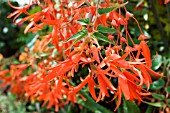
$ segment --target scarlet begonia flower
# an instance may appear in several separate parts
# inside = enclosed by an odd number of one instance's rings
[[[17,94],[19,98],[23,97],[24,93],[25,93],[23,89],[25,85],[23,84],[25,84],[25,80],[23,76],[23,78],[21,77],[23,73],[23,71],[30,65],[28,64],[21,64],[17,65],[11,65],[9,70],[0,71],[0,80],[3,80],[3,82],[4,83],[0,84],[0,88],[4,87],[5,89],[7,85],[8,86],[12,87],[10,89],[10,90],[12,93],[16,93]],[[6,76],[6,74],[8,74],[11,76]]]
[[[98,102],[105,99],[107,97],[113,96],[112,101],[117,98],[116,107],[116,111],[121,103],[122,94],[126,99],[131,101],[135,100],[142,101],[142,97],[148,95],[148,90],[152,81],[150,74],[157,76],[162,76],[151,69],[152,62],[149,48],[145,40],[148,37],[144,35],[140,26],[134,15],[127,11],[126,7],[121,8],[120,4],[124,1],[117,1],[118,7],[115,7],[119,10],[112,10],[104,14],[99,14],[98,8],[112,8],[112,4],[110,0],[105,0],[105,2],[97,3],[87,0],[74,1],[70,2],[67,0],[60,1],[59,6],[55,6],[56,2],[51,0],[44,0],[43,3],[36,0],[33,0],[33,2],[23,7],[16,7],[11,5],[9,1],[8,2],[10,6],[17,10],[8,16],[9,18],[14,17],[14,21],[21,13],[25,13],[27,16],[19,21],[14,23],[19,24],[26,21],[30,21],[23,33],[31,32],[35,33],[39,30],[41,30],[46,26],[50,26],[50,30],[46,36],[40,36],[40,38],[36,38],[33,48],[28,51],[26,61],[29,64],[15,65],[11,65],[11,70],[2,72],[3,76],[1,78],[4,82],[0,85],[5,87],[5,84],[9,84],[12,88],[12,92],[19,94],[19,92],[25,93],[27,99],[43,101],[43,105],[48,104],[48,108],[54,105],[56,111],[64,105],[70,102],[74,103],[77,101],[76,97],[79,96],[85,99],[79,92],[87,85],[89,92],[94,100]],[[138,39],[141,43],[135,44],[128,30],[129,22],[128,24],[129,19],[134,19],[139,28],[141,34]],[[35,4],[43,10],[31,14],[28,13],[29,7]],[[88,67],[88,71],[85,76],[76,76],[75,72],[79,72],[81,70],[80,66],[84,67]],[[99,25],[117,31],[113,33],[105,29],[104,34],[99,33],[100,31]],[[23,71],[30,65],[32,74],[28,73],[28,76],[22,76]],[[71,83],[74,78],[80,79],[80,83],[73,85]],[[99,41],[105,41],[106,45],[102,46],[100,45]],[[47,56],[42,58],[41,53],[47,53]],[[142,88],[143,84],[147,86],[147,91]],[[8,77],[4,76],[8,72],[12,75]],[[129,45],[129,38],[133,45]],[[95,35],[95,33],[101,34],[101,36]],[[117,79],[117,83],[111,82]],[[84,28],[86,32],[81,32]],[[126,12],[125,16],[121,13]],[[66,101],[62,98],[66,97]],[[100,89],[98,91],[94,89]]]
[[[22,7],[18,7],[14,6],[10,3],[10,0],[8,0],[8,2],[9,6],[17,10],[15,11],[8,16],[8,18],[10,18],[14,16],[15,16],[13,20],[13,22],[23,13],[24,13],[28,15],[30,14],[27,12],[27,8],[28,10],[30,8],[32,4],[29,4]]]

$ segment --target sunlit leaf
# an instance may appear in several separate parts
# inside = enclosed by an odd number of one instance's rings
[[[33,39],[28,40],[27,44],[28,48],[32,50],[34,46],[34,44],[39,36],[40,35],[37,35],[32,38]]]
[[[90,19],[88,18],[84,18],[86,19],[77,20],[78,23],[82,25],[88,25],[90,23]]]
[[[157,70],[161,65],[163,61],[162,60],[162,56],[161,55],[157,55],[155,59],[153,60],[152,64],[152,68],[153,70]]]
[[[107,38],[109,37],[107,37],[102,34],[98,32],[96,32],[92,34],[98,39],[109,43],[110,43],[114,45],[115,43],[112,41]]]
[[[55,57],[55,56],[57,53],[57,49],[54,49],[51,56],[54,57]]]
[[[156,103],[149,102],[145,102],[146,104],[156,107],[163,107],[164,106],[164,102],[154,102]]]
[[[49,54],[47,53],[41,53],[40,56],[43,57],[49,56]]]
[[[68,42],[74,39],[80,38],[79,39],[85,36],[86,34],[87,36],[87,31],[88,30],[84,29],[80,31],[75,34],[65,41],[66,42]]]
[[[85,34],[84,36],[81,36],[76,39],[65,51],[66,51],[76,44],[77,42],[83,38],[84,38]]]
[[[145,1],[143,0],[139,0],[139,1],[136,6],[137,7],[138,7]]]

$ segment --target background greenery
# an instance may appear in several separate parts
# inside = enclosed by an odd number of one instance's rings
[[[126,101],[123,98],[123,101],[117,112],[120,113],[156,113],[160,112],[170,113],[170,46],[169,48],[170,40],[170,3],[166,5],[163,4],[163,0],[127,0],[130,2],[127,6],[128,11],[132,12],[139,22],[145,34],[145,35],[149,36],[149,41],[148,43],[152,54],[153,60],[153,64],[152,69],[160,73],[164,73],[165,78],[152,77],[154,82],[150,85],[150,90],[153,94],[147,98],[145,103],[142,103],[138,105],[134,102]],[[12,19],[5,18],[13,11],[4,0],[0,4],[1,9],[0,10],[0,54],[2,54],[4,58],[0,58],[0,66],[5,65],[7,67],[11,64],[16,64],[20,61],[17,60],[19,55],[23,50],[24,46],[32,41],[34,36],[33,34],[29,33],[26,35],[23,34],[23,31],[26,24],[16,25],[12,24]],[[47,109],[45,107],[41,108],[41,102],[26,102],[23,100],[18,100],[17,96],[1,89],[0,100],[0,113],[53,113],[55,108]],[[83,101],[82,99],[78,98],[78,103],[74,105],[70,104],[66,105],[65,108],[60,110],[59,113],[109,113],[113,112],[114,107],[111,107],[116,103],[107,103],[103,101],[96,104],[87,93],[87,89],[83,89],[81,93],[87,98],[87,101]],[[133,39],[137,41],[137,37],[139,36],[139,31],[137,25],[130,19],[129,23],[131,27],[128,28],[130,32],[133,37]],[[33,12],[40,9],[37,8],[33,8],[32,11]],[[19,4],[16,2],[11,3],[17,6]],[[85,73],[86,68],[84,71],[77,74]],[[80,109],[79,105],[82,105],[82,108]],[[158,55],[155,53],[158,52]]]

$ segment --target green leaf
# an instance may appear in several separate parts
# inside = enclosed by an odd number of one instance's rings
[[[166,92],[169,93],[170,93],[170,86],[169,86],[165,88]]]
[[[90,23],[90,19],[89,18],[85,18],[85,19],[78,20],[76,21],[82,25],[88,25]]]
[[[41,52],[40,57],[46,57],[50,55],[49,53],[42,53]]]
[[[57,55],[57,49],[55,47],[51,55],[53,58]]]
[[[156,90],[160,89],[164,87],[165,83],[164,79],[160,79],[156,81],[155,81],[150,85],[150,89],[155,90]]]
[[[83,106],[94,113],[96,112],[100,113],[98,112],[105,113],[113,113],[113,111],[111,111],[108,109],[97,103],[89,96],[85,90],[80,90],[80,92],[86,99],[86,101],[82,100],[82,98],[78,98],[77,101],[78,99],[77,103]],[[70,81],[69,83],[73,86],[75,86],[75,84],[74,83]]]
[[[143,2],[145,0],[141,0],[137,3],[136,7],[140,6]]]
[[[170,107],[170,99],[167,99],[166,101],[169,107]]]
[[[147,109],[145,113],[153,113],[153,109],[154,107],[150,105],[147,107]]]
[[[98,12],[100,15],[108,13],[115,9],[117,9],[117,7],[112,7],[110,8],[100,8],[99,7]]]
[[[140,113],[140,109],[139,108],[134,102],[129,102],[131,101],[127,100],[124,99],[123,107],[124,113]]]
[[[161,55],[157,55],[155,59],[156,60],[153,60],[152,64],[152,68],[153,70],[157,70],[161,65],[163,61],[162,60],[162,56]]]
[[[101,25],[98,25],[97,29],[99,32],[106,33],[115,33],[117,31],[115,29],[106,27]]]
[[[124,106],[123,105],[125,104],[120,104],[120,105],[117,110],[117,113],[123,113],[124,112],[123,108]],[[116,103],[118,99],[116,97],[115,101],[116,99]]]
[[[33,49],[34,45],[34,44],[39,36],[40,35],[35,35],[31,40],[31,37],[29,41],[28,39],[27,46],[31,51]]]
[[[125,6],[128,2],[118,5],[119,4],[114,4],[114,7],[104,8],[100,8],[99,7],[98,12],[100,15],[105,14],[117,9],[117,8]]]
[[[86,101],[82,100],[83,99],[78,99],[78,102],[77,103],[83,106],[91,111],[95,113],[113,113],[113,112],[98,104],[86,93],[88,92],[82,91],[79,92],[86,98]]]
[[[114,45],[115,43],[112,41],[108,39],[109,38],[100,33],[96,32],[92,34],[98,39],[109,43],[110,43]]]
[[[90,3],[86,1],[87,2],[84,2],[80,5],[76,8],[82,8],[91,6],[91,4]]]
[[[78,37],[69,47],[64,51],[66,51],[74,45],[85,36],[81,36],[83,37]]]
[[[164,106],[164,102],[154,102],[156,103],[149,102],[145,102],[146,104],[156,107],[163,107]]]
[[[66,42],[68,42],[74,39],[80,38],[78,39],[80,39],[87,35],[87,31],[88,30],[84,29],[80,31],[75,34],[65,41]]]
[[[164,100],[165,96],[161,94],[153,93],[152,92],[152,96],[156,99],[160,100]]]

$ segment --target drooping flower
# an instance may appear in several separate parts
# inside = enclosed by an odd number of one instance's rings
[[[164,3],[165,4],[169,3],[170,1],[170,0],[165,0]]]
[[[40,101],[44,101],[43,105],[48,103],[47,107],[49,108],[54,105],[57,112],[60,107],[70,102],[75,103],[77,102],[76,96],[78,95],[84,99],[80,92],[84,88],[87,86],[92,97],[97,102],[103,100],[107,97],[113,96],[112,101],[117,98],[115,111],[121,103],[122,94],[126,99],[131,101],[135,100],[142,101],[142,97],[148,94],[149,87],[152,82],[150,74],[157,76],[162,76],[151,69],[152,62],[149,48],[145,40],[148,38],[144,35],[140,26],[134,15],[127,11],[122,0],[119,0],[117,10],[112,10],[103,14],[99,13],[97,8],[103,9],[111,6],[112,4],[107,0],[98,4],[89,0],[85,0],[69,2],[66,0],[60,1],[59,6],[55,6],[55,1],[49,0],[44,0],[43,3],[36,0],[33,0],[33,2],[23,7],[16,7],[11,5],[9,1],[8,2],[10,6],[17,10],[8,16],[9,18],[14,17],[14,21],[20,14],[25,13],[27,16],[18,22],[14,22],[17,24],[28,21],[29,23],[23,33],[31,32],[35,33],[39,30],[41,30],[46,26],[50,26],[46,36],[41,36],[37,38],[32,49],[24,56],[22,53],[20,60],[28,63],[29,64],[15,65],[11,65],[11,69],[6,71],[1,71],[3,83],[0,86],[10,85],[13,93],[19,94],[21,92],[26,94],[26,98],[35,101],[36,97]],[[139,28],[141,34],[138,39],[141,43],[135,44],[128,30],[129,23],[128,22],[130,18],[135,20]],[[30,15],[28,11],[31,6],[35,4],[42,9],[42,10]],[[75,72],[79,72],[81,70],[80,66],[89,68],[85,76],[76,76]],[[30,65],[32,74],[28,73],[28,76],[22,76],[23,71]],[[71,84],[76,77],[80,79],[80,83]],[[106,29],[102,35],[99,25],[104,27]],[[143,84],[147,86],[147,91],[142,88]],[[12,76],[6,77],[5,75],[9,72]],[[133,45],[129,45],[129,38]],[[93,32],[101,34],[96,36]],[[125,7],[124,8],[120,8],[119,4]],[[85,33],[80,31],[84,30],[88,31]],[[43,57],[42,53],[45,53],[45,57]],[[121,13],[126,12],[125,16]],[[117,83],[112,81],[117,80]],[[124,12],[120,11],[124,9]],[[23,58],[23,57],[27,56],[27,58]],[[64,99],[66,96],[66,102]]]

